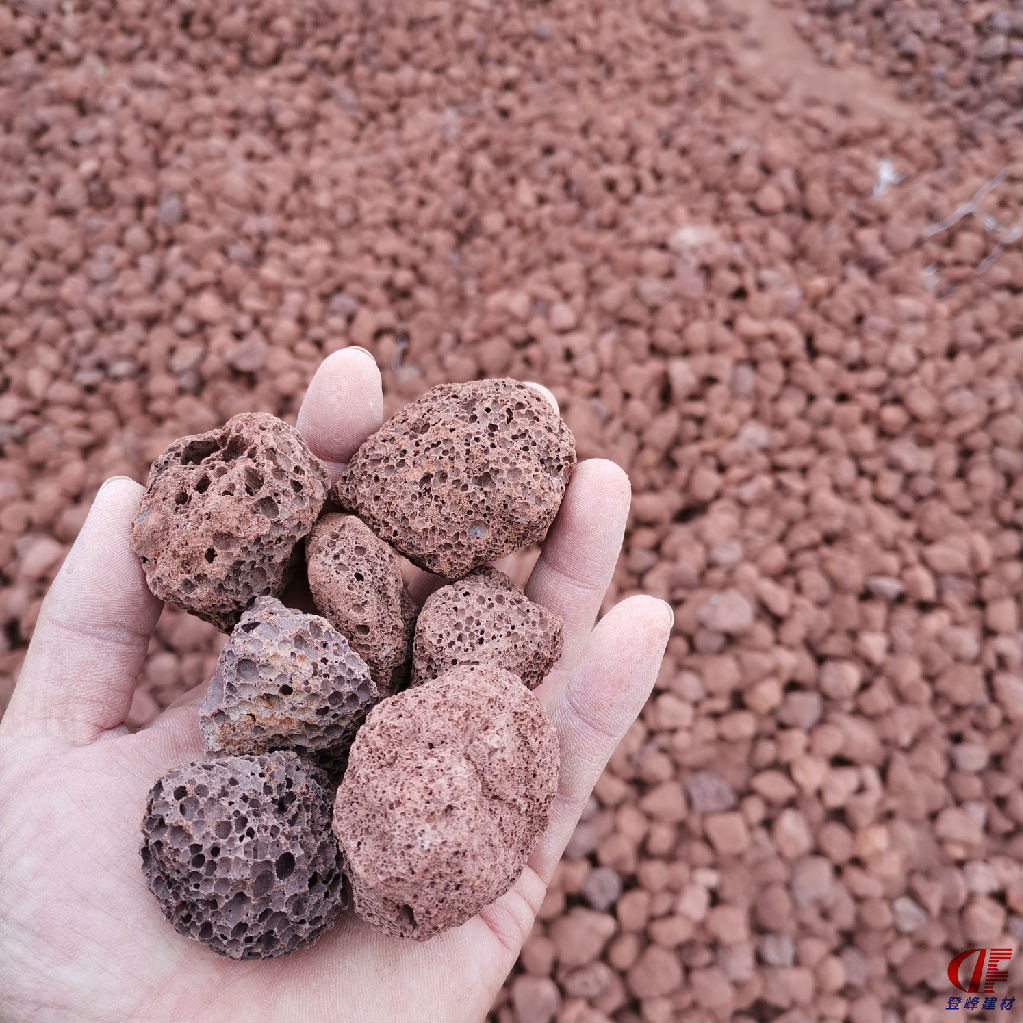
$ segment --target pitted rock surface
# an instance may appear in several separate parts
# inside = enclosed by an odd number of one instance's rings
[[[368,664],[382,695],[388,695],[402,687],[407,678],[416,607],[402,579],[400,563],[395,553],[355,516],[329,513],[318,521],[307,538],[306,555],[308,582],[316,607],[337,629]]]
[[[286,954],[312,942],[334,919],[342,904],[342,857],[331,831],[331,794],[325,774],[290,752],[276,752],[261,756],[232,756],[184,765],[165,774],[151,789],[143,822],[142,862],[148,883],[168,920],[183,934],[206,944],[214,951],[235,959],[269,958]]]
[[[290,749],[332,766],[342,759],[378,693],[367,665],[343,637],[326,619],[289,608],[273,597],[260,597],[242,617],[222,650],[200,714],[200,726],[208,751],[256,755],[278,749]]]
[[[464,922],[506,892],[516,880],[545,825],[557,785],[559,757],[557,738],[538,699],[511,673],[490,665],[462,666],[380,703],[370,714],[352,746],[348,767],[335,802],[334,830],[344,854],[356,911],[367,921],[393,935],[424,939]]]
[[[413,648],[413,684],[421,683],[461,664],[491,663],[519,676],[531,690],[537,687],[560,656],[562,648],[562,624],[558,617],[526,597],[503,572],[484,567],[457,582],[435,591],[426,601],[417,620]]]
[[[153,463],[146,490],[132,528],[132,546],[141,559],[150,588],[159,597],[228,631],[255,596],[281,594],[296,563],[296,546],[316,521],[329,489],[329,473],[292,426],[266,413],[242,413],[231,418],[222,428],[178,439]]]
[[[461,578],[473,569],[543,538],[555,517],[576,460],[575,443],[571,431],[541,393],[510,378],[436,386],[398,412],[361,445],[336,487],[339,504],[356,512],[376,534],[417,565],[450,579]]]

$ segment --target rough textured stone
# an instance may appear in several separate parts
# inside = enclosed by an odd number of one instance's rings
[[[740,634],[749,630],[754,621],[754,610],[752,602],[743,594],[735,590],[727,590],[721,593],[712,595],[698,608],[697,615],[700,624],[713,631],[731,634]]]
[[[536,977],[525,975],[517,978],[511,986],[511,1000],[518,1018],[523,1021],[528,1020],[534,1023],[547,1023],[554,1018],[561,1004],[561,996],[557,985],[549,977]]]
[[[262,596],[241,618],[221,653],[200,714],[200,727],[208,750],[215,752],[258,754],[277,749],[291,749],[333,765],[342,758],[378,694],[367,665],[327,620],[286,607],[275,598]]]
[[[413,648],[413,684],[417,684],[462,664],[491,663],[519,676],[531,690],[537,687],[560,656],[562,647],[562,625],[558,617],[526,597],[505,574],[483,567],[456,583],[438,589],[426,601],[416,624]]]
[[[337,487],[340,504],[355,511],[377,534],[415,564],[450,579],[461,578],[471,570],[543,538],[555,516],[576,460],[574,437],[547,400],[534,389],[508,378],[439,385],[400,410],[358,449]]]
[[[402,579],[400,564],[396,554],[354,515],[328,514],[315,524],[306,542],[306,558],[308,582],[316,607],[347,639],[355,651],[366,661],[382,694],[389,695],[402,687],[407,677],[416,607]]]
[[[736,794],[727,781],[711,771],[695,771],[686,778],[685,785],[692,807],[697,813],[704,814],[722,813],[733,808],[737,801]]]
[[[629,989],[638,998],[649,998],[670,994],[680,986],[683,980],[683,975],[678,956],[674,952],[656,945],[650,945],[627,972],[626,978]]]
[[[539,702],[514,674],[489,666],[463,666],[382,702],[371,712],[352,747],[348,767],[336,800],[334,829],[345,856],[357,913],[389,934],[423,939],[462,923],[507,891],[516,879],[545,824],[558,780],[558,740]]]
[[[342,860],[331,830],[331,797],[326,776],[290,752],[276,752],[261,756],[233,756],[184,765],[167,773],[151,788],[143,821],[142,859],[145,876],[166,917],[180,933],[207,944],[213,951],[238,959],[267,958],[286,954],[310,943],[333,921],[342,904]]]
[[[244,412],[231,418],[223,427],[174,441],[154,463],[132,530],[132,546],[141,559],[150,588],[160,598],[185,609],[224,630],[231,628],[254,597],[267,594],[279,597],[294,567],[296,545],[311,529],[326,498],[329,482],[327,471],[295,429],[272,415]]]

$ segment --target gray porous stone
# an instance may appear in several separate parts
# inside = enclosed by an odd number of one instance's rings
[[[331,791],[325,774],[290,752],[275,752],[260,756],[232,756],[184,765],[165,774],[150,790],[142,826],[143,840],[141,851],[144,875],[165,916],[181,934],[207,944],[215,952],[236,959],[270,958],[289,953],[312,942],[335,918],[342,906],[342,857],[331,831]]]
[[[222,650],[200,714],[200,730],[210,752],[261,754],[274,749],[291,749],[330,766],[342,760],[366,714],[379,696],[367,665],[326,619],[289,608],[273,597],[260,597],[242,617]]]

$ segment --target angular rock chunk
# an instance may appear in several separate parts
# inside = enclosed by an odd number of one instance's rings
[[[473,569],[543,538],[555,517],[576,460],[575,443],[570,430],[541,393],[512,379],[495,379],[437,386],[400,410],[359,448],[337,486],[338,502],[359,515],[377,535],[418,566],[451,579],[461,578]]]
[[[368,664],[382,695],[389,695],[403,686],[407,677],[416,607],[402,579],[400,563],[395,553],[355,516],[328,513],[316,523],[306,541],[306,558],[309,587],[317,608],[337,629]]]
[[[560,656],[562,647],[562,624],[558,617],[526,597],[505,574],[493,569],[478,569],[460,581],[438,589],[425,602],[416,624],[413,648],[413,685],[423,682],[461,664],[490,663],[518,675],[531,690],[537,687]]]
[[[329,474],[293,427],[266,413],[242,413],[231,418],[222,428],[176,440],[154,463],[132,530],[132,546],[141,559],[149,586],[156,596],[228,631],[255,596],[281,594],[295,565],[296,546],[316,521],[329,489]]]
[[[393,935],[424,939],[462,923],[510,889],[546,824],[557,784],[559,758],[557,738],[538,700],[515,675],[492,666],[462,666],[382,702],[371,712],[352,747],[348,767],[336,799],[334,830],[345,856],[356,911],[370,923]]]
[[[168,772],[150,790],[143,822],[142,862],[146,879],[165,916],[180,933],[208,945],[215,952],[236,959],[270,958],[289,953],[312,942],[334,919],[342,905],[342,857],[331,832],[331,792],[325,775],[290,752],[276,752],[261,756],[235,756],[188,764]]]
[[[200,727],[208,751],[258,755],[271,750],[290,749],[332,766],[342,759],[366,715],[379,696],[367,665],[326,619],[288,608],[275,598],[261,596],[241,618],[221,654],[200,713]]]

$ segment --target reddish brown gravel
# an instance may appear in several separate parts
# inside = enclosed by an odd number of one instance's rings
[[[946,963],[967,946],[1023,944],[1021,558],[1023,148],[1019,131],[1020,30],[1018,4],[809,0],[637,0],[632,4],[344,4],[243,0],[240,4],[17,1],[0,10],[0,704],[9,692],[45,591],[102,478],[120,472],[139,478],[174,438],[213,429],[237,411],[266,410],[293,422],[305,382],[322,355],[351,342],[368,347],[382,364],[388,413],[439,383],[500,376],[545,382],[558,397],[582,458],[603,454],[628,467],[636,499],[611,597],[644,590],[672,600],[677,624],[655,692],[595,790],[494,1019],[627,1022],[948,1020]],[[131,716],[134,725],[213,672],[223,635],[178,611],[160,621]],[[1018,953],[1004,994],[1023,995]]]

